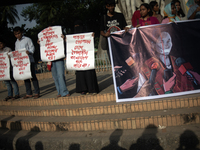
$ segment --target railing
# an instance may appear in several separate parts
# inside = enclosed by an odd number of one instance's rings
[[[107,53],[103,53],[103,54],[99,56],[97,55],[95,55],[95,68],[96,72],[106,71],[111,70],[111,64],[108,57]],[[36,73],[42,73],[49,72],[47,68],[47,63],[45,62],[39,62],[35,67]],[[67,74],[73,73],[76,71],[67,70],[66,67],[66,60],[65,62],[65,69]]]

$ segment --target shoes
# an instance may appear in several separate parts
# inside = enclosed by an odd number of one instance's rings
[[[25,99],[32,98],[34,96],[30,95],[26,95],[22,98]]]
[[[19,95],[15,95],[12,99],[13,100],[20,98],[20,96]]]
[[[9,101],[7,100],[14,98],[12,96],[8,96],[2,101]]]
[[[40,95],[39,94],[35,94],[34,97],[34,99],[36,99],[40,97]]]
[[[98,93],[92,93],[92,95],[96,95]]]
[[[61,97],[61,95],[57,95],[57,98]]]

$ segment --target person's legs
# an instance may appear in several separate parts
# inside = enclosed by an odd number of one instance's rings
[[[58,60],[57,59],[56,64],[57,77],[59,88],[60,94],[61,96],[65,96],[69,94],[69,92],[66,86],[65,76],[64,71],[64,61],[62,60]]]
[[[4,83],[6,84],[8,92],[8,96],[11,97],[13,96],[13,91],[12,86],[10,82],[10,80],[5,80]]]
[[[26,95],[30,95],[28,96],[32,95],[31,84],[30,79],[26,79],[28,80],[24,80],[25,85],[26,89]]]
[[[39,95],[40,93],[39,85],[38,80],[35,73],[35,63],[31,63],[31,70],[32,78],[31,79],[34,87],[34,91],[36,95]]]
[[[14,89],[15,97],[18,96],[19,98],[19,88],[17,83],[13,77],[13,72],[11,72],[11,74],[10,78],[11,78],[10,82],[12,85]]]
[[[60,94],[59,86],[58,79],[58,75],[57,77],[58,73],[56,67],[56,62],[58,61],[53,61],[52,63],[51,70],[53,78],[55,83],[56,89],[58,93],[59,96]]]

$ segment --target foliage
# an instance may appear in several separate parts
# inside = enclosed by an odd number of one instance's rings
[[[0,14],[1,18],[0,25],[3,26],[1,25],[6,25],[7,27],[7,23],[9,23],[13,25],[18,22],[17,21],[16,19],[20,20],[19,19],[19,18],[17,10],[16,11],[15,6],[1,6],[0,9]]]

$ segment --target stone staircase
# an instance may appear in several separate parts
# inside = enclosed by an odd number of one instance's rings
[[[36,131],[102,131],[120,129],[141,129],[146,128],[150,123],[158,127],[162,127],[179,126],[187,124],[200,124],[200,94],[194,94],[183,96],[145,101],[130,102],[122,103],[116,103],[115,94],[111,93],[104,94],[90,95],[59,98],[32,99],[23,100],[21,99],[13,101],[0,101],[0,117],[1,123],[0,125],[1,129]]]

